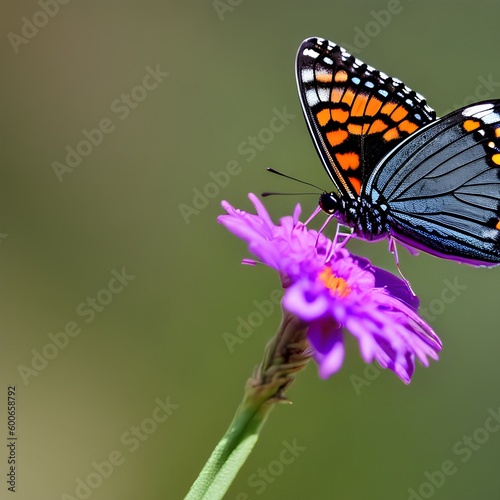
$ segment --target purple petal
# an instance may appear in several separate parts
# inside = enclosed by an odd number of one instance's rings
[[[293,215],[293,219],[294,225],[297,225],[297,222],[298,224],[301,213],[301,207],[299,203],[298,202],[295,208],[294,207]]]
[[[268,212],[258,197],[252,193],[248,193],[248,197],[254,206],[256,210],[259,217],[260,217],[267,227],[273,229],[275,226]]]
[[[313,322],[308,331],[308,338],[313,349],[315,359],[318,364],[321,378],[326,379],[336,372],[341,368],[344,358],[345,350],[341,328],[329,319],[326,320]]]
[[[373,270],[375,277],[375,287],[380,288],[385,288],[389,293],[408,305],[415,311],[417,311],[420,304],[418,297],[413,293],[404,280],[389,272],[383,269],[373,266]]]
[[[283,306],[288,310],[306,322],[315,320],[321,317],[328,311],[330,302],[325,293],[314,293],[306,280],[302,280],[294,284],[288,288],[283,298]]]

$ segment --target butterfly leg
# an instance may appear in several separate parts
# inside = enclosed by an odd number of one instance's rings
[[[405,277],[401,270],[400,265],[398,253],[396,244],[396,240],[391,236],[390,235],[388,239],[389,245],[389,251],[394,255],[395,259],[396,265],[398,272],[408,288],[411,293],[415,296],[416,296],[409,282]]]
[[[333,246],[336,247],[342,248],[352,236],[354,236],[350,227],[343,225],[339,223],[337,226],[335,235],[333,241]],[[317,235],[316,246],[319,239],[320,234],[322,234],[327,225],[330,223],[331,219],[335,217],[333,214],[328,216],[328,217],[318,231],[318,237]],[[349,233],[342,233],[340,228],[347,228],[349,231]],[[338,243],[339,236],[346,237],[342,242]]]
[[[317,247],[319,242],[319,238],[323,231],[330,221],[333,216],[334,215],[330,215],[323,224],[318,231],[316,240],[315,245],[315,247]],[[335,246],[335,242],[332,242],[332,246],[328,254],[329,256],[334,250]],[[312,219],[310,218],[309,217],[308,222]],[[317,211],[313,214],[314,216],[317,212]]]
[[[321,210],[321,208],[318,204],[318,206],[308,219],[306,221],[304,224],[306,226],[312,221]],[[327,222],[328,224],[328,222],[330,218],[328,218]],[[321,228],[323,229],[323,227],[327,224],[323,224],[325,225]]]
[[[334,238],[332,241],[331,249],[328,255],[326,260],[329,260],[334,254],[338,250],[344,247],[351,238],[356,235],[352,233],[345,233],[341,232],[341,228],[348,227],[338,224],[336,230]],[[343,240],[339,242],[340,237],[343,237]],[[350,230],[352,228],[347,228]]]
[[[343,248],[350,239],[351,237],[355,236],[352,231],[350,227],[338,223],[336,228],[336,232],[334,237],[332,243],[330,250],[327,254],[327,261],[335,251],[340,248]],[[319,238],[322,233],[327,226],[335,215],[331,213],[327,218],[318,231],[315,245],[318,246]],[[319,206],[308,219],[305,223],[306,226],[321,210]],[[349,231],[349,233],[343,233],[341,228],[347,228]],[[343,237],[343,241],[339,242],[340,237]]]
[[[351,228],[342,224],[338,223],[337,225],[336,232],[335,236],[333,240],[335,246],[339,248],[343,248],[352,237],[355,237],[354,233],[353,233]],[[349,232],[342,232],[342,228],[346,228]],[[340,237],[344,238],[343,239],[343,240],[339,242]]]

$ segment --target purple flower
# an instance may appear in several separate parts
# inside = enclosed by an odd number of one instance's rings
[[[225,201],[221,204],[228,214],[219,216],[218,221],[233,233],[247,242],[250,250],[261,262],[275,269],[279,272],[285,292],[283,299],[283,307],[308,324],[308,339],[319,367],[320,377],[327,378],[340,369],[344,358],[344,330],[358,339],[362,358],[369,364],[375,359],[382,367],[392,369],[406,384],[410,382],[415,366],[416,357],[425,367],[429,365],[428,358],[439,359],[437,354],[441,349],[441,342],[427,323],[417,315],[419,300],[411,293],[403,280],[384,270],[372,266],[368,260],[351,254],[345,249],[337,247],[334,242],[299,222],[300,204],[295,208],[293,216],[281,218],[279,225],[274,224],[264,206],[254,194],[248,195],[257,211],[255,215],[236,209]]]

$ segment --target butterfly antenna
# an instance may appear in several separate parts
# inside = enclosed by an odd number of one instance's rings
[[[273,195],[317,195],[317,193],[313,192],[294,192],[290,193],[274,192],[264,192],[260,194],[262,195],[260,196],[265,197]]]
[[[283,173],[276,170],[272,168],[267,168],[267,171],[295,181],[315,188],[319,190],[320,192],[324,192],[324,190],[317,186],[313,184],[296,178]]]

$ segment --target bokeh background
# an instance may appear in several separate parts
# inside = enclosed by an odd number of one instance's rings
[[[245,319],[280,286],[273,270],[240,266],[240,260],[247,256],[245,245],[216,223],[222,199],[249,210],[248,192],[297,190],[296,184],[265,172],[268,165],[329,189],[332,185],[322,168],[301,115],[294,77],[294,57],[301,40],[318,35],[358,50],[356,56],[422,92],[439,114],[468,102],[500,96],[498,1],[285,1],[212,0],[188,2],[150,1],[74,1],[64,4],[4,1],[0,23],[2,37],[2,166],[0,170],[0,383],[0,498],[7,498],[7,386],[17,386],[18,443],[17,499],[182,499],[229,423],[242,395],[242,388],[281,319],[278,307],[240,343],[228,346],[225,334],[236,335],[240,317]],[[440,361],[427,368],[419,366],[409,387],[389,373],[366,369],[352,340],[342,372],[324,382],[311,362],[288,393],[294,404],[275,408],[250,459],[227,494],[227,498],[404,499],[500,499],[500,433],[490,417],[500,408],[499,269],[475,269],[423,255],[415,257],[401,251],[402,268],[420,297],[429,319],[445,344]],[[101,124],[109,133],[93,136],[96,143],[76,167],[60,171],[67,153]],[[384,244],[351,243],[350,249],[393,271],[395,262]],[[232,162],[241,170],[204,202],[192,199]],[[282,131],[256,147],[249,144],[278,112],[292,114]],[[298,196],[268,198],[267,206],[275,219],[291,212]],[[286,442],[302,447],[294,462],[280,466],[279,459]],[[81,332],[54,351],[52,337],[72,326]],[[157,399],[170,406],[168,420],[152,425]],[[95,468],[114,453],[122,463],[98,476]],[[109,284],[114,271],[130,277],[121,291]],[[143,78],[156,70],[157,87],[144,90]],[[300,198],[306,215],[316,206],[316,196]],[[448,476],[433,473],[450,461],[455,465]],[[91,314],[87,300],[100,300]],[[134,425],[147,433],[133,438]],[[260,470],[270,479],[256,480]]]

